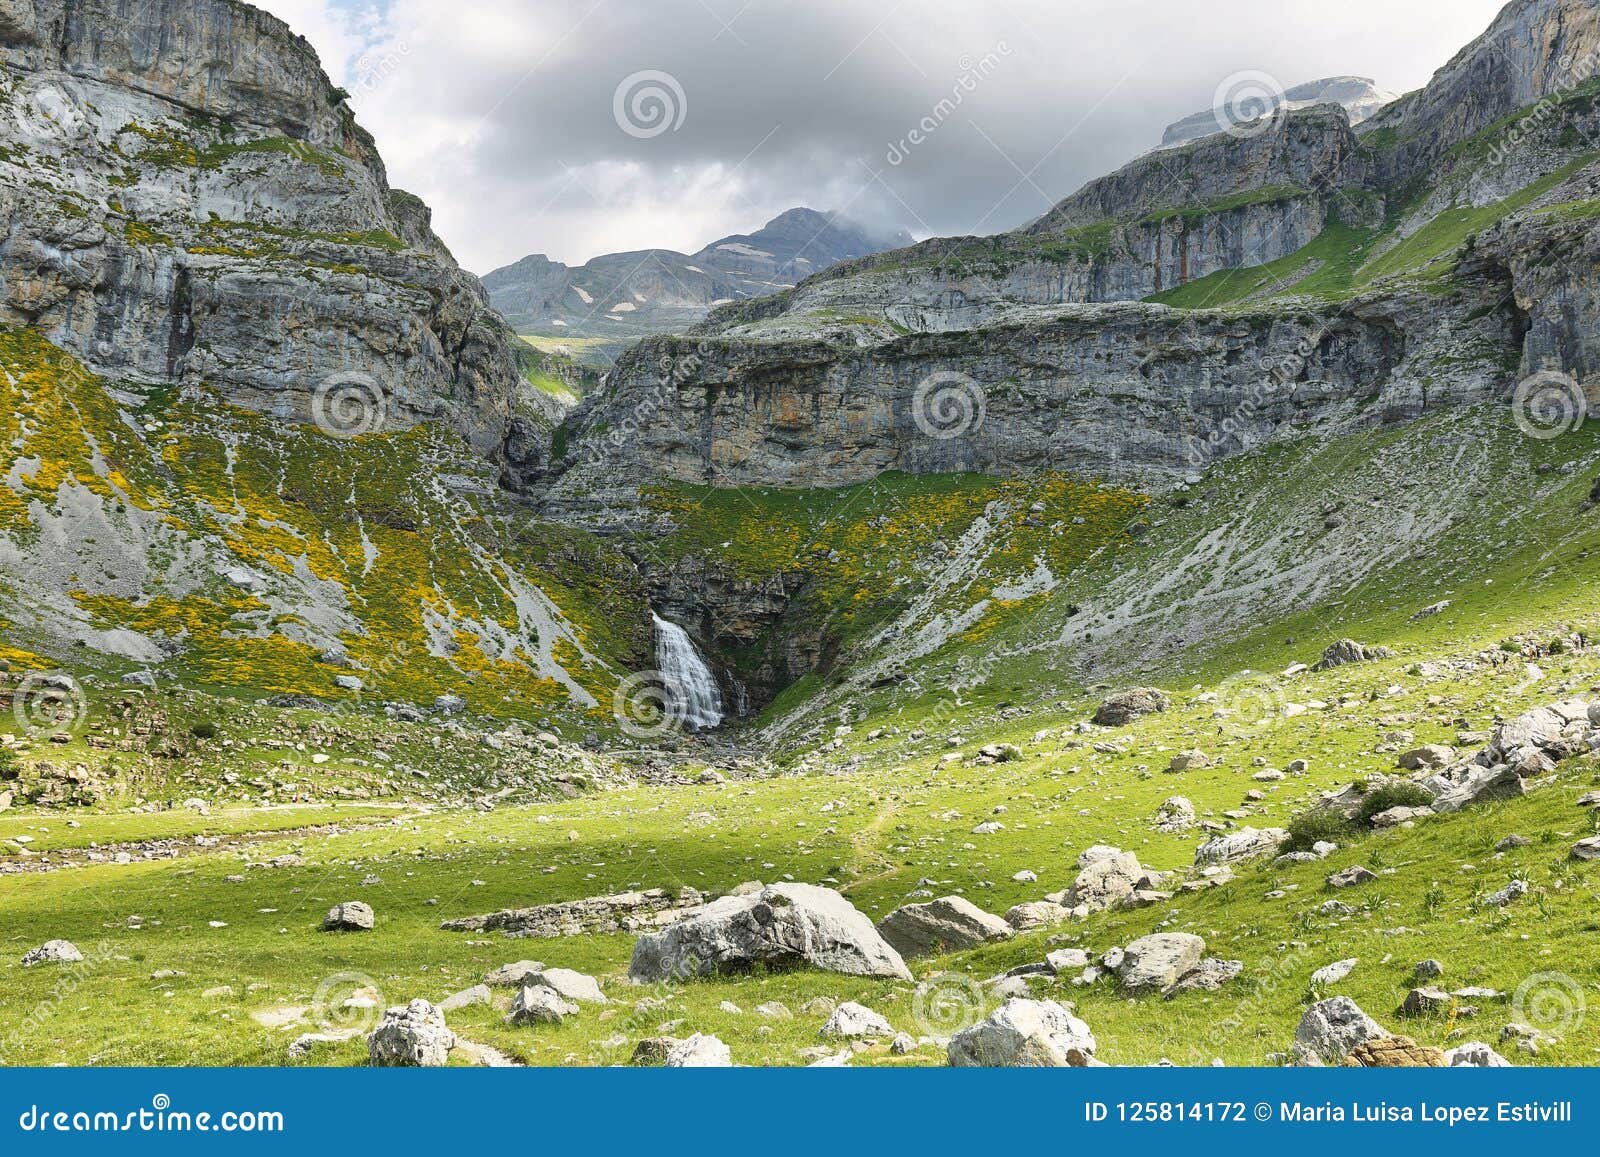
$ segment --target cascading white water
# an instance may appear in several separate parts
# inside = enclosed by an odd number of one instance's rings
[[[716,680],[688,634],[682,627],[653,615],[656,634],[657,667],[664,682],[669,715],[692,730],[711,730],[723,722],[723,703]]]

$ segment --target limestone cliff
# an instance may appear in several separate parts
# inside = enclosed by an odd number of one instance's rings
[[[390,186],[372,143],[323,73],[309,44],[273,17],[233,0],[167,0],[131,6],[104,0],[9,0],[0,11],[4,117],[0,117],[1,321],[28,323],[99,371],[138,381],[217,386],[230,401],[298,422],[350,423],[361,430],[403,428],[421,419],[443,420],[463,432],[483,454],[497,454],[516,410],[519,379],[504,327],[474,278],[460,270],[430,228],[425,205]]]

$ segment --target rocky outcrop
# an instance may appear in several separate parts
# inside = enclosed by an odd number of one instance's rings
[[[1001,918],[984,911],[963,897],[949,896],[924,903],[903,906],[882,919],[877,926],[886,941],[904,957],[909,957],[966,950],[993,941],[1009,939],[1014,930]]]
[[[1214,206],[1240,196],[1253,202],[1280,193],[1302,196],[1365,185],[1368,165],[1342,107],[1321,104],[1277,116],[1264,130],[1244,135],[1211,135],[1184,147],[1140,158],[1109,175],[1092,181],[1028,227],[1029,235],[1051,235],[1104,222],[1126,220],[1191,207]]]
[[[949,1065],[957,1067],[1086,1067],[1091,1061],[1097,1045],[1090,1027],[1057,1002],[1013,998],[981,1022],[954,1035],[947,1048]]]
[[[1486,32],[1435,73],[1428,85],[1393,102],[1361,125],[1361,137],[1374,146],[1376,176],[1386,184],[1401,184],[1423,173],[1458,143],[1516,111],[1577,87],[1600,71],[1600,10],[1586,0],[1513,0],[1502,9]]]
[[[1220,106],[1197,112],[1167,126],[1159,148],[1168,149],[1223,131],[1231,126],[1248,125],[1261,116],[1280,110],[1290,111],[1318,104],[1333,104],[1343,108],[1352,125],[1360,123],[1397,98],[1395,94],[1380,87],[1369,77],[1341,76],[1308,82],[1277,93],[1264,88],[1258,93],[1230,93],[1225,90],[1218,94],[1222,99]]]
[[[378,1025],[368,1037],[369,1064],[378,1067],[439,1067],[447,1064],[449,1052],[458,1044],[455,1035],[446,1025],[443,1012],[426,1000],[417,999],[407,1005],[387,1009]]]
[[[423,420],[447,421],[485,454],[498,454],[518,404],[519,379],[504,324],[433,233],[421,201],[390,188],[377,152],[303,39],[272,17],[235,0],[164,1],[131,7],[106,0],[35,0],[10,5],[11,18],[0,28],[0,54],[9,68],[1,98],[10,111],[0,122],[0,269],[6,274],[0,321],[29,323],[100,372],[141,383],[208,384],[231,402],[297,422],[330,425],[342,434],[402,428]]]
[[[1504,360],[1519,349],[1514,316],[1498,285],[1483,285],[1451,301],[1407,295],[1346,306],[1217,316],[1135,304],[1062,308],[970,332],[907,335],[864,349],[816,341],[774,342],[662,339],[641,343],[618,362],[605,395],[575,413],[566,426],[569,463],[555,490],[564,499],[599,493],[626,480],[667,479],[695,483],[834,486],[869,480],[886,471],[1014,474],[1053,468],[1114,479],[1187,472],[1242,449],[1320,426],[1328,431],[1417,416],[1430,409],[1488,400],[1504,388]],[[1448,381],[1432,381],[1436,361],[1457,358]],[[608,440],[608,430],[630,426],[629,438]]]
[[[662,927],[700,911],[705,902],[705,896],[686,886],[673,893],[663,889],[654,889],[548,904],[450,920],[441,924],[442,930],[468,932],[500,932],[511,937],[544,938],[646,931]]]
[[[637,982],[653,982],[750,969],[757,964],[776,969],[808,966],[847,975],[912,979],[900,956],[884,941],[871,922],[838,893],[813,885],[786,883],[767,886],[756,894],[727,896],[706,906],[701,912],[660,932],[641,937],[635,947],[628,975]]]
[[[1296,1029],[1290,1055],[1292,1064],[1302,1066],[1340,1065],[1358,1046],[1371,1041],[1389,1038],[1391,1034],[1369,1017],[1349,997],[1337,996],[1316,1003],[1307,1010]]]

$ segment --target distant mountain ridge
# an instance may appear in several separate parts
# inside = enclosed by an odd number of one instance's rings
[[[754,233],[723,237],[690,255],[663,248],[603,255],[575,268],[537,253],[483,277],[493,305],[520,331],[549,335],[629,340],[642,335],[683,330],[699,321],[715,306],[778,292],[838,263],[913,243],[908,233],[880,234],[837,214],[796,207],[778,215]]]

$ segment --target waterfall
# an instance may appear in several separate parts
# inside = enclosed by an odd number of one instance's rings
[[[656,634],[657,665],[665,687],[668,714],[692,731],[708,730],[719,726],[723,719],[723,703],[716,680],[686,631],[681,627],[653,615]]]

